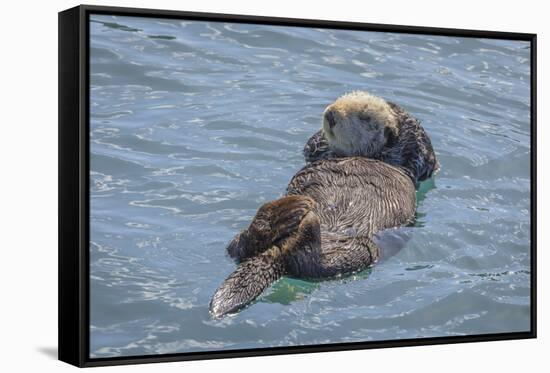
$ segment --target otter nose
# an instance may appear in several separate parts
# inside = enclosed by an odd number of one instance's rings
[[[335,117],[333,112],[332,111],[328,111],[325,113],[325,117],[329,125],[330,129],[333,129],[336,123]]]

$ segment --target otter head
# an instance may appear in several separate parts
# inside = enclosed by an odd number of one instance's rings
[[[325,109],[323,117],[323,131],[331,149],[336,153],[345,156],[355,156],[376,157],[388,143],[392,142],[398,136],[398,122],[394,113],[386,101],[363,91],[356,91],[343,95]]]

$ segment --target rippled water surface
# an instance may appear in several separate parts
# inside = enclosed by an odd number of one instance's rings
[[[529,46],[527,42],[382,33],[103,16],[96,15],[91,18],[91,357],[102,357],[183,352],[520,331],[529,330],[530,292],[530,179]],[[443,170],[434,179],[423,183],[418,193],[418,218],[414,227],[403,229],[405,245],[400,250],[391,239],[381,242],[386,258],[370,270],[344,280],[309,282],[284,278],[237,316],[213,321],[207,310],[212,293],[236,266],[225,253],[226,242],[249,223],[261,203],[280,197],[293,174],[303,166],[302,146],[320,126],[322,109],[338,96],[353,89],[365,89],[400,104],[421,120],[431,137]]]

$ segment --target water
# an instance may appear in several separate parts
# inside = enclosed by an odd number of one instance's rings
[[[91,358],[183,352],[522,331],[529,330],[530,297],[530,179],[529,46],[527,42],[201,22],[94,15],[91,22]],[[434,179],[423,183],[418,194],[418,221],[404,233],[409,238],[402,250],[384,249],[392,254],[372,269],[347,279],[319,282],[283,279],[237,316],[213,321],[207,311],[211,295],[235,266],[223,250],[230,239],[250,222],[260,204],[281,196],[293,174],[304,165],[301,149],[310,135],[319,128],[322,110],[340,94],[362,88],[400,104],[421,120],[431,138],[443,170]]]

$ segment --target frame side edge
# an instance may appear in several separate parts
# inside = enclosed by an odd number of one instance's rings
[[[537,338],[537,256],[537,34],[533,34],[531,41],[531,123],[531,274],[531,332],[534,338]]]
[[[80,292],[79,253],[80,249],[78,228],[79,224],[79,164],[77,155],[79,151],[79,87],[80,83],[79,38],[79,17],[80,9],[76,7],[58,13],[58,179],[58,304],[58,359],[67,363],[78,366],[82,366],[83,357],[80,346],[81,334],[80,321],[81,317]]]

